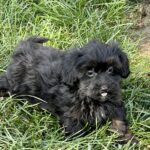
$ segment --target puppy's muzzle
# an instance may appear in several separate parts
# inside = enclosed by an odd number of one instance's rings
[[[102,97],[106,97],[108,94],[108,86],[107,85],[103,85],[102,87],[101,85],[100,93]]]

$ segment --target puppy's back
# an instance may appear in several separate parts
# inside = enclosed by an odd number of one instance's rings
[[[9,90],[13,93],[17,93],[22,94],[26,93],[34,95],[37,95],[37,91],[40,91],[41,87],[41,82],[39,81],[46,81],[45,84],[49,79],[49,81],[53,80],[54,77],[57,78],[56,75],[57,71],[56,70],[59,65],[63,56],[63,52],[60,51],[51,47],[48,47],[41,45],[45,42],[49,40],[46,38],[36,37],[32,37],[25,40],[21,41],[17,46],[13,55],[12,58],[11,62],[7,69],[6,76],[6,77],[9,82]]]

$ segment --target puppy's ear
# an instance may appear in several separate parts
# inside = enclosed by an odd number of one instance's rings
[[[130,72],[129,65],[129,61],[127,55],[123,52],[122,51],[119,55],[119,57],[121,64],[119,71],[121,76],[124,78],[127,78],[129,76]]]
[[[62,78],[63,82],[69,85],[72,85],[78,81],[81,74],[79,72],[77,68],[79,66],[77,65],[80,60],[81,54],[79,52],[75,51],[72,52],[67,54],[63,62],[62,74]]]
[[[126,78],[129,76],[130,72],[129,65],[129,61],[127,56],[126,53],[125,53],[121,50],[116,42],[111,42],[110,44],[111,48],[113,51],[118,57],[119,61],[117,66],[118,74],[120,74],[121,77]]]

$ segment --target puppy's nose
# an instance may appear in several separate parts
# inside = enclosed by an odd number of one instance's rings
[[[107,92],[108,91],[108,87],[106,85],[102,85],[104,86],[101,86],[101,92]]]

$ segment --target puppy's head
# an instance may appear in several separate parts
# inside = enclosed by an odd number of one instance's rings
[[[63,76],[63,81],[67,84],[74,87],[74,88],[78,88],[78,92],[81,97],[89,97],[89,98],[94,100],[103,101],[115,99],[116,96],[119,96],[120,92],[120,84],[121,78],[126,78],[129,74],[130,73],[128,59],[125,53],[120,50],[117,45],[109,45],[101,43],[98,41],[92,41],[83,47],[79,49],[74,50],[67,54],[65,60],[64,59]]]

